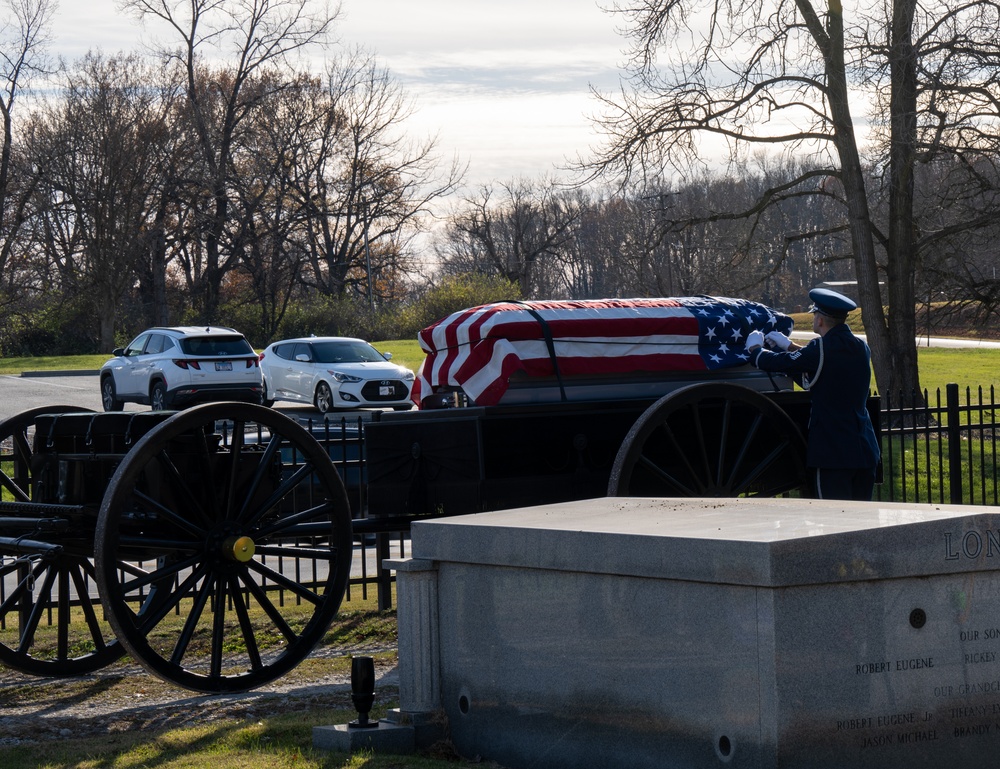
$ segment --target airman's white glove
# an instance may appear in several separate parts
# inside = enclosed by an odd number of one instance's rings
[[[762,347],[764,343],[764,334],[759,330],[752,330],[748,336],[746,342],[746,347],[747,351],[751,351],[757,348]]]
[[[772,349],[779,349],[786,352],[789,349],[791,342],[790,338],[781,332],[775,330],[770,332],[765,335],[765,340],[768,346]]]

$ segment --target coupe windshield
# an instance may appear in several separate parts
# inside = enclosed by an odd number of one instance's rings
[[[321,342],[313,343],[315,362],[327,364],[331,363],[364,362],[385,362],[385,358],[370,345],[364,342],[355,341],[353,342]]]

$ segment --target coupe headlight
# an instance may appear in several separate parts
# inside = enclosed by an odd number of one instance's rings
[[[330,370],[328,372],[338,383],[354,383],[361,382],[363,378],[338,371]]]
[[[406,369],[400,370],[400,377],[402,381],[412,381],[416,378],[414,372]]]

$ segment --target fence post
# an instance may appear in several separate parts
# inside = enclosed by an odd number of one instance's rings
[[[375,538],[375,543],[377,563],[376,569],[377,593],[377,603],[379,611],[384,611],[392,608],[392,571],[384,566],[384,561],[390,558],[390,533],[376,533]]]
[[[959,406],[959,386],[955,383],[946,384],[947,434],[949,445],[948,453],[949,461],[950,499],[951,504],[961,504],[963,500],[963,477],[961,443],[961,420]]]

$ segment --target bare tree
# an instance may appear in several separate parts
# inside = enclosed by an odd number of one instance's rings
[[[914,277],[921,253],[934,247],[933,236],[922,233],[914,203],[917,165],[952,158],[969,165],[973,156],[997,156],[995,133],[986,129],[1000,118],[1000,49],[996,43],[996,7],[985,0],[950,6],[942,0],[918,6],[915,0],[897,0],[873,6],[857,6],[848,20],[839,1],[819,6],[809,0],[724,0],[704,14],[689,0],[653,0],[641,3],[624,0],[615,7],[624,17],[634,44],[630,69],[633,85],[616,96],[602,96],[607,144],[591,168],[624,179],[664,176],[668,170],[691,170],[721,156],[737,162],[756,146],[811,160],[796,177],[760,191],[752,205],[725,213],[753,220],[769,207],[795,196],[816,196],[840,203],[842,214],[835,226],[793,234],[827,242],[819,247],[832,253],[844,245],[854,262],[865,327],[873,353],[877,381],[882,391],[919,390],[916,361]],[[858,137],[851,105],[866,97],[874,103],[872,134]],[[952,221],[952,227],[968,230],[992,224],[981,216]],[[885,169],[885,174],[866,174],[866,167]]]
[[[64,288],[89,300],[99,324],[100,349],[108,353],[114,345],[116,316],[125,295],[133,289],[150,250],[144,235],[159,198],[164,155],[168,152],[169,140],[164,104],[153,73],[134,56],[108,58],[90,54],[67,77],[64,99],[38,115],[34,149],[41,170],[37,214],[47,220],[49,232],[65,232],[67,237],[49,241],[49,254],[60,267]]]
[[[32,188],[30,180],[22,178],[18,197],[11,206],[12,178],[12,155],[14,143],[13,118],[15,100],[34,76],[48,72],[46,50],[50,37],[51,20],[57,5],[56,0],[4,0],[0,5],[0,77],[3,84],[0,90],[0,117],[3,129],[3,140],[0,149],[0,248],[0,278],[5,277],[8,263]]]
[[[234,159],[238,180],[231,212],[240,234],[234,238],[241,254],[241,269],[248,277],[253,303],[260,313],[257,327],[263,338],[271,338],[277,330],[298,285],[301,274],[307,263],[308,235],[308,209],[298,194],[298,178],[310,155],[310,147],[317,132],[317,124],[323,121],[323,88],[315,78],[300,76],[294,86],[275,93],[261,106]]]
[[[200,315],[207,321],[216,316],[223,277],[239,263],[240,251],[226,242],[232,195],[233,156],[248,120],[255,114],[254,107],[267,100],[270,88],[284,89],[290,81],[286,78],[268,76],[279,70],[291,71],[296,57],[305,57],[328,46],[339,7],[319,0],[121,0],[121,7],[138,18],[165,26],[175,35],[174,41],[163,45],[162,54],[185,72],[189,119],[204,171],[205,205],[200,212],[205,219],[200,231],[204,242],[194,250],[202,261],[193,290],[198,294]]]
[[[517,285],[524,296],[543,296],[552,285],[543,278],[548,265],[571,240],[573,226],[581,210],[559,194],[554,183],[543,181],[535,185],[524,178],[482,187],[475,196],[468,197],[451,219],[452,239],[466,244],[459,248],[453,246],[451,259],[463,262],[458,268],[452,267],[451,272],[480,271],[498,275]]]
[[[444,172],[439,172],[435,139],[410,140],[403,130],[413,108],[397,82],[367,54],[355,50],[331,63],[327,73],[327,93],[310,154],[303,159],[299,182],[300,196],[309,209],[310,270],[302,277],[307,286],[329,296],[355,295],[368,298],[371,305],[384,297],[399,275],[411,267],[409,242],[420,231],[435,202],[454,191],[464,172],[454,161]]]

